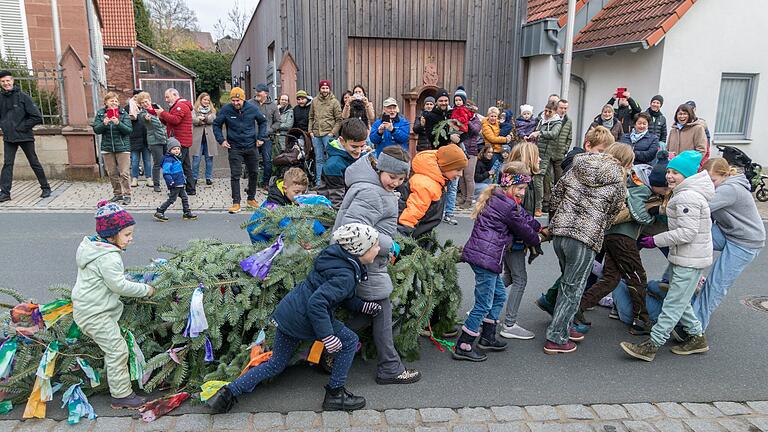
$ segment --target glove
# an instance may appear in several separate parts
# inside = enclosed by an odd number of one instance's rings
[[[339,338],[334,335],[330,335],[322,339],[322,341],[326,349],[330,353],[335,353],[341,350],[342,344]]]
[[[400,235],[404,237],[412,237],[412,235],[416,228],[412,228],[404,225],[398,224],[397,230]]]
[[[539,232],[539,235],[541,242],[545,242],[553,240],[552,239],[552,235],[549,229],[549,227],[542,227]]]
[[[374,316],[378,315],[381,311],[382,310],[382,306],[378,303],[374,302],[363,302],[362,313],[369,315]]]
[[[538,256],[543,255],[543,250],[542,250],[540,245],[535,245],[537,246],[532,246],[528,247],[529,253],[528,264],[530,265]]]
[[[393,242],[392,246],[390,247],[389,254],[389,259],[390,263],[394,265],[396,262],[400,254],[401,250],[400,246],[397,242]]]
[[[647,236],[640,239],[639,244],[640,248],[646,248],[651,249],[656,248],[656,245],[653,237],[651,236]]]

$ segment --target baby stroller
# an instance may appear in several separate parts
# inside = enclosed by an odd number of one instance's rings
[[[751,187],[751,191],[756,193],[756,197],[759,201],[764,202],[768,201],[768,190],[766,187],[765,180],[768,176],[762,174],[762,169],[761,165],[754,163],[750,157],[739,148],[731,146],[717,146],[718,150],[722,153],[723,157],[728,161],[729,165],[743,169],[745,177],[750,181]]]
[[[276,176],[282,177],[287,170],[293,167],[298,167],[305,171],[309,179],[310,184],[315,184],[315,170],[314,151],[310,135],[302,130],[297,128],[292,128],[286,133],[285,142],[285,151],[275,157],[273,161]]]

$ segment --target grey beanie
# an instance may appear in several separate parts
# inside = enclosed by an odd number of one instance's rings
[[[260,83],[256,85],[255,90],[257,92],[269,92],[269,87],[264,83]]]
[[[333,232],[333,240],[341,246],[344,250],[353,255],[358,256],[362,256],[371,249],[378,240],[379,236],[379,232],[374,228],[368,225],[357,223],[350,223],[341,226]]]
[[[424,100],[424,103],[430,102],[434,104],[436,102],[435,97],[431,96],[427,96]]]
[[[378,156],[377,163],[377,170],[380,172],[385,172],[399,175],[403,174],[407,176],[409,174],[410,164],[409,162],[400,160],[383,152]]]
[[[170,151],[172,148],[177,147],[181,147],[181,145],[179,141],[174,137],[170,137],[167,139],[166,150],[166,151]]]

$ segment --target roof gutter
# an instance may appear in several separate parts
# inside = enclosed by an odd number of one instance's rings
[[[604,46],[596,48],[580,50],[574,50],[574,55],[577,54],[587,56],[603,52],[617,51],[617,50],[638,48],[647,49],[650,47],[645,40],[641,41],[638,41],[626,43]]]

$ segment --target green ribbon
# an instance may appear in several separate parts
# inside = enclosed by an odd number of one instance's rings
[[[88,362],[88,361],[80,357],[76,357],[76,361],[85,374],[88,379],[90,380],[90,384],[92,388],[94,388],[100,385],[100,374],[95,370],[92,367]]]
[[[81,336],[81,331],[78,325],[73,321],[70,326],[67,333],[65,342],[69,345],[76,344]]]
[[[15,337],[10,338],[5,340],[0,348],[0,379],[8,378],[12,369],[13,360],[15,356],[17,349],[17,341]]]
[[[12,402],[11,400],[6,400],[1,402],[0,403],[0,415],[8,414],[8,413],[12,411],[13,407]]]
[[[130,378],[137,381],[140,389],[143,389],[143,382],[144,368],[146,364],[144,356],[138,344],[135,340],[135,338],[131,331],[125,329],[125,337],[129,352],[129,364]]]

